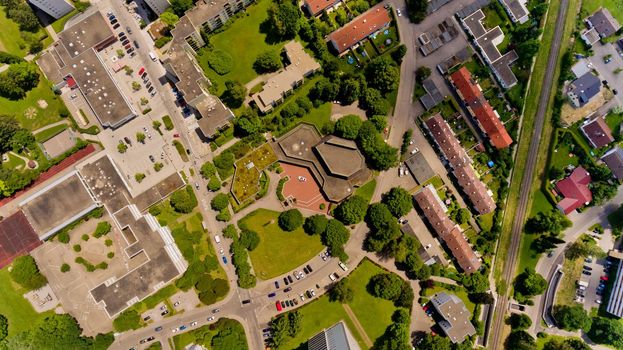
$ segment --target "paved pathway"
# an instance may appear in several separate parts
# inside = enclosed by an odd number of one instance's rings
[[[365,344],[370,348],[373,346],[373,343],[367,334],[365,330],[352,310],[348,304],[342,304],[342,305],[344,309],[355,326],[355,327],[359,333],[362,337]]]
[[[66,119],[64,119],[57,122],[49,124],[33,131],[31,132],[34,134],[36,134],[40,132],[54,127],[60,125],[65,124],[69,124],[69,121]]]

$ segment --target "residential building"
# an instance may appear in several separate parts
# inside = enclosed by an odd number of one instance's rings
[[[583,167],[576,167],[568,177],[556,183],[556,190],[564,197],[557,205],[558,209],[562,211],[566,215],[579,208],[590,203],[592,199],[592,194],[589,188],[589,184],[591,183],[591,178],[589,173]]]
[[[169,1],[167,0],[145,0],[145,3],[149,6],[152,11],[158,15],[162,14],[170,5]]]
[[[63,0],[28,0],[31,4],[52,17],[58,19],[73,11],[74,9],[73,5],[67,1]]]
[[[614,138],[610,129],[606,123],[604,117],[599,117],[587,120],[580,128],[582,132],[594,148],[600,148],[605,146],[614,141]]]
[[[609,313],[619,318],[623,317],[623,263],[619,254],[618,258],[619,260],[618,267],[615,282],[610,294],[606,310]]]
[[[497,47],[504,41],[504,34],[499,25],[492,29],[486,29],[483,24],[485,17],[485,13],[479,9],[461,20],[462,24],[473,38],[473,43],[480,51],[487,64],[488,64],[503,88],[508,89],[517,84],[517,78],[509,66],[519,58],[516,52],[512,50],[502,55]]]
[[[435,309],[443,319],[438,322],[438,324],[453,343],[462,343],[466,338],[476,334],[476,330],[470,320],[471,318],[471,314],[467,309],[463,301],[453,294],[441,292],[431,298],[431,303]]]
[[[58,34],[59,39],[41,56],[37,63],[47,78],[55,84],[56,88],[68,87],[72,90],[79,90],[84,97],[88,105],[103,127],[117,128],[137,115],[129,101],[119,89],[117,83],[99,57],[99,52],[118,40],[109,24],[99,12],[95,12]]]
[[[341,4],[342,0],[304,0],[303,4],[303,8],[306,10],[309,15],[314,16],[319,16],[326,12],[327,12],[340,6]]]
[[[589,72],[574,80],[567,88],[567,95],[571,101],[572,105],[578,108],[583,106],[591,100],[595,96],[600,92],[601,86],[601,82],[598,77]]]
[[[267,113],[283,101],[285,97],[297,87],[303,83],[304,79],[320,69],[320,64],[314,60],[314,58],[306,52],[301,44],[296,41],[290,41],[283,47],[289,64],[283,70],[266,81],[261,91],[252,95],[252,98],[256,105],[262,113]]]
[[[465,66],[450,75],[449,80],[454,86],[459,96],[462,100],[465,106],[476,119],[480,128],[489,139],[492,145],[498,149],[508,148],[514,142],[506,130],[497,113],[491,106],[483,94],[480,86],[472,77],[470,72]]]
[[[601,38],[606,38],[616,33],[621,27],[621,26],[618,22],[612,15],[608,9],[602,7],[586,19],[586,22],[589,27],[595,29]]]
[[[448,162],[457,181],[462,190],[467,196],[475,210],[480,214],[486,214],[492,212],[496,207],[489,191],[486,187],[480,180],[471,165],[472,161],[460,144],[450,127],[440,114],[438,113],[424,122],[424,124],[445,158]]]
[[[507,13],[511,19],[514,23],[524,23],[528,21],[529,17],[529,12],[526,6],[527,0],[499,0],[499,1],[505,9]]]
[[[605,162],[607,166],[611,171],[614,177],[619,180],[623,180],[623,149],[617,146],[607,152],[602,156],[601,160]]]
[[[340,321],[327,329],[324,329],[312,337],[308,341],[308,350],[359,350],[361,349],[354,337],[346,326],[344,322]]]
[[[459,34],[459,30],[456,28],[455,23],[452,17],[449,17],[440,23],[429,29],[417,37],[421,44],[420,50],[424,56],[431,54],[445,44],[456,38]]]
[[[420,101],[426,110],[430,110],[431,109],[443,101],[445,97],[441,93],[432,79],[433,78],[426,78],[422,83],[422,87],[427,93],[421,97],[420,96]]]
[[[348,50],[355,47],[363,40],[383,29],[390,25],[391,19],[388,10],[383,7],[383,4],[379,4],[360,15],[342,27],[333,32],[328,35],[328,40],[340,56]]]
[[[434,187],[430,184],[417,191],[414,195],[415,200],[421,210],[429,225],[445,244],[452,255],[456,260],[461,269],[468,275],[478,270],[481,266],[481,262],[461,232],[460,227],[453,222],[447,215],[448,210],[439,197]]]

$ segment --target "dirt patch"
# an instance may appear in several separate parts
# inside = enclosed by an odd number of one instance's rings
[[[46,109],[48,106],[48,104],[46,100],[41,99],[37,101],[38,106],[42,109]]]
[[[364,120],[368,119],[366,117],[365,111],[358,107],[358,102],[356,101],[350,105],[342,105],[334,103],[331,106],[331,121],[335,121],[339,119],[343,116],[352,114],[360,116]]]
[[[593,98],[585,105],[579,108],[575,108],[569,103],[564,103],[562,109],[561,114],[561,118],[562,122],[566,125],[571,125],[596,111],[609,100],[613,97],[612,93],[606,89],[602,89],[601,93]]]

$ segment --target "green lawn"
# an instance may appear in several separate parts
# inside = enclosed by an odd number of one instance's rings
[[[0,31],[0,50],[22,57],[28,53],[28,46],[21,37],[18,24],[7,18],[4,9],[4,7],[0,6],[0,26],[3,28]]]
[[[376,179],[372,179],[361,187],[357,188],[355,194],[363,198],[369,203],[374,193],[374,191],[376,187]]]
[[[78,14],[78,10],[75,9],[69,13],[61,18],[52,23],[52,27],[56,33],[60,33],[64,28],[65,25],[67,21],[77,14]]]
[[[272,3],[270,0],[259,0],[255,5],[251,5],[246,11],[246,16],[234,19],[231,25],[223,31],[214,35],[210,36],[210,42],[214,49],[220,49],[230,54],[233,59],[233,65],[231,71],[224,75],[219,75],[208,66],[207,57],[205,53],[207,49],[200,50],[198,57],[199,64],[203,69],[210,80],[217,85],[218,94],[222,93],[224,89],[224,83],[228,80],[236,80],[244,84],[254,79],[257,75],[253,68],[253,64],[258,55],[269,50],[276,51],[280,51],[283,46],[284,42],[273,44],[267,44],[267,35],[260,32],[260,24],[268,18],[267,10]]]
[[[386,271],[369,260],[365,258],[348,278],[354,290],[354,299],[349,305],[362,325],[370,339],[373,341],[381,336],[392,322],[391,317],[396,308],[391,301],[375,297],[369,294],[366,287],[371,277]]]
[[[12,154],[8,154],[8,161],[5,163],[3,163],[3,167],[10,169],[17,169],[15,168],[21,167],[22,170],[26,164],[26,163],[23,159]]]
[[[13,283],[9,275],[8,267],[0,270],[0,289],[3,293],[0,293],[0,314],[4,315],[8,320],[9,324],[9,337],[18,333],[29,329],[35,324],[45,317],[53,314],[53,310],[40,314],[35,311],[31,305],[23,296],[26,291],[19,286]]]
[[[547,195],[540,189],[538,189],[533,193],[533,197],[532,208],[529,216],[533,216],[540,212],[546,212],[552,210],[553,206],[548,199]]]
[[[223,318],[211,325],[207,325],[185,333],[176,335],[173,339],[174,349],[181,350],[192,343],[198,344],[210,349],[217,349],[217,347],[212,347],[211,340],[218,332],[226,329],[234,332],[234,338],[244,341],[244,346],[241,345],[242,342],[228,343],[224,343],[223,346],[218,348],[219,349],[228,349],[243,350],[248,349],[244,329],[240,323],[232,319]],[[233,338],[226,338],[230,340]]]
[[[318,235],[311,236],[306,234],[301,227],[291,232],[285,232],[279,226],[277,220],[279,212],[263,209],[258,209],[240,220],[237,226],[257,232],[260,237],[260,242],[257,248],[249,253],[254,270],[258,278],[266,280],[281,275],[293,269],[309,260],[323,249],[323,246]]]
[[[610,113],[606,116],[605,120],[607,124],[613,133],[613,136],[619,133],[619,128],[620,130],[621,123],[623,123],[623,114],[620,114]]]
[[[39,142],[44,142],[55,136],[68,128],[68,124],[59,124],[61,125],[54,126],[35,134],[36,141]]]
[[[587,12],[580,15],[585,16],[591,14],[601,7],[606,7],[619,23],[623,23],[623,3],[619,0],[592,0],[588,1],[582,1],[582,10]]]
[[[14,115],[22,126],[30,130],[35,130],[46,125],[59,121],[61,118],[59,115],[60,110],[65,108],[64,104],[60,97],[54,94],[51,88],[51,84],[40,74],[40,84],[34,89],[28,92],[25,98],[15,101],[0,97],[0,109],[3,114],[7,114]],[[39,99],[47,102],[47,108],[41,109],[38,104]]]

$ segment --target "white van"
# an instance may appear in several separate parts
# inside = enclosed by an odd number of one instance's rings
[[[215,235],[214,238],[215,242],[218,244],[222,243],[221,242],[221,240],[219,236],[219,235]]]
[[[150,56],[151,60],[155,62],[157,60],[157,56],[155,55],[156,54],[150,51],[149,54],[149,58]]]

